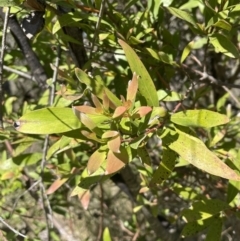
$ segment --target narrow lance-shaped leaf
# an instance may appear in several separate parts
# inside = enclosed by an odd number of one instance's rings
[[[226,202],[229,203],[236,201],[234,200],[238,201],[238,196],[240,189],[240,182],[235,181],[231,180],[228,183],[227,193]],[[237,172],[239,175],[240,173],[240,161],[239,163],[240,157],[240,150],[238,150],[236,157],[232,158],[230,159],[232,160],[227,160],[227,162],[231,168]]]
[[[209,37],[210,42],[214,47],[216,51],[224,54],[232,58],[239,58],[239,52],[236,46],[225,36],[219,33],[215,33],[210,36]]]
[[[78,197],[84,209],[87,210],[88,207],[90,202],[91,195],[90,190],[86,190],[83,194],[80,195],[79,193]]]
[[[94,94],[100,98],[102,99],[104,87],[104,84],[100,82],[100,80],[99,79],[95,79],[91,78],[82,70],[78,68],[76,68],[75,71],[75,73],[80,82],[83,83],[92,90],[93,94]]]
[[[60,179],[60,178],[56,180],[51,184],[51,185],[46,192],[47,195],[48,193],[48,195],[53,193],[63,185],[68,179],[69,178],[64,178]]]
[[[194,26],[196,26],[196,23],[194,19],[188,12],[172,7],[169,7],[167,8],[171,14],[185,21],[190,23]]]
[[[70,108],[64,108],[52,107],[50,108],[46,108],[33,111],[26,114],[22,116],[19,120],[15,122],[14,126],[19,132],[33,134],[46,134],[61,133],[77,129],[81,127],[81,123]]]
[[[89,174],[91,174],[95,172],[102,164],[106,157],[106,152],[104,151],[102,151],[99,149],[95,151],[90,157],[88,162],[87,167]]]
[[[96,98],[98,97],[93,94],[91,94],[91,98],[96,108],[97,112],[101,112],[102,114],[103,110],[102,105],[98,98]]]
[[[136,96],[138,88],[138,78],[135,72],[134,71],[132,80],[130,80],[128,84],[127,95],[127,100],[129,100],[133,103],[134,103]]]
[[[184,159],[196,167],[205,171],[210,174],[232,180],[240,181],[240,176],[238,175],[212,152],[208,149],[202,141],[195,137],[189,135],[185,133],[178,130],[176,132],[171,130],[170,132],[163,137],[163,144],[166,145],[171,149],[177,153]]]
[[[139,85],[139,91],[144,98],[146,99],[148,105],[151,106],[157,106],[159,105],[158,100],[158,98],[156,90],[152,80],[148,72],[143,64],[133,49],[126,43],[122,40],[119,39],[118,41],[124,51],[129,64],[131,69],[133,73],[135,72],[139,77],[138,81]]]
[[[197,127],[210,128],[216,126],[225,124],[229,122],[229,118],[225,115],[215,112],[202,109],[204,110],[189,110],[176,113],[171,116],[171,121],[176,124],[184,126],[190,126]]]
[[[105,86],[104,90],[105,94],[106,94],[110,101],[110,107],[114,107],[115,109],[115,107],[120,106],[122,105],[121,101],[111,92],[113,91],[111,91],[107,88]]]
[[[180,62],[183,63],[183,62],[187,57],[192,50],[194,42],[192,40],[191,43],[190,41],[184,49],[181,57],[181,58]]]

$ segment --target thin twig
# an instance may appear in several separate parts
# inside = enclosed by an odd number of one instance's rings
[[[41,180],[39,180],[34,183],[26,190],[18,196],[13,205],[12,210],[10,215],[11,217],[15,209],[20,198],[26,194],[26,193],[30,191],[36,186],[40,183]]]
[[[14,37],[24,56],[27,62],[31,72],[38,84],[41,89],[44,90],[46,89],[46,82],[47,76],[43,67],[38,57],[32,49],[31,45],[28,39],[19,24],[17,19],[15,15],[10,15],[9,19],[8,24]],[[5,18],[5,14],[2,10],[2,8],[0,8],[0,16],[1,18]]]
[[[196,62],[200,67],[202,67],[202,63],[201,62],[196,56],[192,54],[191,56],[190,54],[190,58]]]
[[[3,87],[3,68],[4,54],[6,42],[6,37],[8,22],[10,10],[10,8],[8,7],[5,13],[4,23],[2,35],[2,44],[0,58],[0,129],[3,129],[3,102],[4,98]]]
[[[3,68],[5,70],[16,74],[27,79],[31,80],[36,81],[34,77],[35,76],[32,76],[28,74],[23,72],[9,67],[4,65]]]
[[[91,48],[89,58],[90,60],[92,57],[93,52],[97,38],[99,27],[100,29],[101,20],[103,15],[105,3],[105,0],[102,0],[99,13],[98,18],[98,20],[96,24],[94,35]]]
[[[57,56],[55,62],[55,67],[53,75],[52,83],[51,88],[50,100],[49,102],[50,106],[52,106],[54,102],[55,93],[56,87],[56,82],[58,74],[58,70],[60,61],[61,49],[59,45],[57,47]]]
[[[208,48],[209,44],[209,39],[208,39],[206,44],[204,48],[204,53],[203,68],[204,72],[206,72],[207,67],[206,67],[207,53]]]
[[[45,207],[45,205],[43,205],[45,213],[46,222],[46,226],[48,235],[48,240],[50,240],[50,228],[54,227],[53,226],[52,211],[50,203],[43,183],[43,179],[44,171],[46,163],[46,158],[48,149],[49,139],[49,135],[46,135],[43,148],[43,154],[40,166],[41,168],[41,181],[40,185],[41,191],[41,197],[44,204],[44,199],[48,207]],[[53,75],[51,89],[49,101],[49,105],[52,106],[54,102],[55,91],[56,81],[58,73],[58,69],[60,60],[60,55],[61,51],[59,46],[58,45],[57,51],[57,55],[55,63],[55,67]],[[50,220],[50,224],[49,222]]]
[[[207,74],[206,72],[202,72],[197,70],[194,70],[194,72],[200,75],[201,76],[203,76],[200,79],[200,80],[209,79],[211,84],[215,84],[223,88],[225,91],[229,93],[229,94],[232,98],[238,105],[240,108],[240,102],[238,100],[230,90],[225,84],[221,85],[220,85],[218,80],[212,76]]]
[[[123,232],[124,232],[130,236],[133,237],[135,234],[124,226],[123,222],[120,220],[119,223],[120,226]]]
[[[17,235],[22,237],[26,238],[28,237],[24,235],[12,227],[7,223],[4,221],[2,217],[0,217],[0,222],[1,222],[6,226]]]
[[[138,238],[140,234],[140,230],[139,227],[134,235],[134,238],[133,236],[132,241],[137,241]]]
[[[45,187],[41,181],[40,185],[42,194],[41,192],[42,197],[45,199],[45,200],[47,204],[46,207],[47,205],[47,212],[45,212],[47,216],[47,219],[45,219],[50,221],[50,228],[53,228],[53,217],[52,219],[53,215],[52,209],[50,203],[50,202],[47,196]]]

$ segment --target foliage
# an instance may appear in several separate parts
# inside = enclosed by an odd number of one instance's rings
[[[32,48],[38,56],[48,77],[48,88],[43,91],[36,85],[39,96],[31,96],[31,101],[18,100],[9,93],[5,95],[4,110],[4,119],[9,123],[14,119],[14,128],[8,125],[1,133],[1,159],[0,170],[2,194],[1,207],[5,207],[11,198],[18,199],[15,192],[27,190],[32,195],[38,194],[43,199],[42,204],[48,210],[50,205],[55,213],[67,215],[67,208],[76,208],[73,196],[78,196],[84,210],[101,206],[100,225],[93,225],[89,233],[77,237],[91,240],[97,233],[95,226],[99,228],[98,240],[113,240],[118,237],[116,230],[122,227],[113,225],[110,216],[114,211],[109,207],[109,214],[103,203],[112,198],[111,186],[119,173],[123,176],[130,195],[127,199],[134,203],[129,216],[121,218],[125,232],[123,240],[134,240],[135,235],[140,240],[174,240],[181,236],[188,240],[196,240],[196,234],[200,240],[226,240],[226,235],[234,236],[232,232],[240,235],[239,231],[231,223],[239,224],[239,191],[240,187],[239,144],[239,94],[232,89],[240,87],[236,81],[240,74],[239,55],[239,44],[240,34],[238,29],[240,5],[237,1],[231,0],[147,1],[129,1],[120,8],[116,1],[87,1],[57,1],[47,2],[44,30],[36,36],[32,42]],[[67,52],[69,42],[83,47],[83,43],[66,33],[64,27],[78,28],[84,30],[88,61],[78,68]],[[25,72],[26,68],[21,53],[21,49],[9,48],[5,54],[4,64]],[[10,221],[18,215],[37,215],[30,212],[29,203],[25,200],[9,211],[9,207],[5,209],[4,219]],[[149,217],[163,217],[171,227],[175,227],[175,235],[170,235],[169,228],[160,229],[161,237]],[[55,53],[49,45],[61,48],[61,63],[58,67],[53,64]],[[25,234],[34,240],[46,227],[43,222],[34,233],[26,230]],[[17,2],[1,1],[1,6],[15,6],[13,12],[22,7]],[[12,82],[17,82],[18,74],[5,72],[4,77]],[[48,233],[52,240],[63,240],[52,228]],[[57,6],[71,8],[75,10],[59,15]],[[56,85],[55,97],[50,107],[48,99]],[[113,207],[117,209],[124,197],[119,196]],[[50,78],[52,71],[58,71],[58,81]],[[5,232],[3,236],[10,240],[15,235]],[[130,186],[138,181],[137,191]],[[100,204],[95,204],[97,195],[100,195]],[[102,17],[100,8],[104,5],[105,9]],[[128,168],[132,171],[132,175],[126,175]],[[93,47],[87,50],[86,42]],[[32,192],[37,182],[39,188]],[[71,199],[66,200],[67,191]],[[231,233],[226,231],[232,225]],[[14,229],[22,229],[16,225]]]

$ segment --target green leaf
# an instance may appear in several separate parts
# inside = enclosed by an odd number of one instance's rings
[[[154,58],[167,64],[173,65],[177,65],[176,64],[172,59],[172,56],[169,54],[165,53],[161,51],[160,52],[156,52],[156,51],[150,48],[146,48],[145,50]]]
[[[180,9],[184,10],[186,10],[184,9],[189,10],[193,8],[200,7],[201,6],[201,2],[198,0],[190,0],[192,1],[187,1],[185,4],[181,5]]]
[[[107,88],[105,86],[104,91],[106,95],[112,103],[116,106],[121,106],[122,104],[122,102],[111,92],[113,91],[111,91]]]
[[[150,186],[157,184],[160,184],[167,179],[168,179],[175,165],[175,161],[177,156],[176,153],[169,149],[164,149],[163,154],[163,156],[158,168],[155,172],[154,170],[153,176],[150,182]]]
[[[190,41],[192,42],[189,42],[185,48],[184,48],[181,58],[180,62],[183,63],[183,62],[188,56],[192,50],[193,49],[194,41]]]
[[[180,131],[180,130],[173,131],[167,128],[168,133],[163,137],[162,136],[163,144],[165,145],[180,155],[184,159],[196,167],[210,174],[214,175],[231,180],[240,181],[240,176],[229,167],[222,161],[212,152],[209,150],[201,140],[197,138]]]
[[[99,149],[95,151],[90,157],[88,162],[87,167],[89,174],[91,174],[95,172],[101,166],[103,162],[106,158],[106,151],[102,151]]]
[[[92,93],[102,99],[103,97],[104,83],[102,83],[100,79],[95,79],[91,78],[82,70],[78,68],[76,68],[75,71],[75,73],[78,79],[81,83],[83,83],[92,90]]]
[[[132,142],[131,140],[130,147],[134,149],[138,149],[139,147],[139,146],[147,136],[148,135],[142,134],[144,135],[140,135],[139,137],[134,138],[134,139]]]
[[[219,215],[221,212],[229,208],[228,204],[222,201],[215,199],[217,200],[211,199],[213,200],[203,200],[193,203],[192,207],[189,208],[191,209],[186,209],[181,212],[182,216],[189,222],[185,226],[182,232],[183,237],[184,236],[188,236],[193,235],[205,229],[205,228],[209,228],[209,230],[208,234],[209,238],[206,240],[220,240],[218,239],[210,239],[210,237],[212,237],[215,231],[216,237],[216,238],[219,237],[219,232],[221,235],[221,231],[222,221]],[[216,230],[215,228],[215,224],[217,225]]]
[[[230,121],[228,117],[226,115],[220,114],[219,113],[202,109],[204,110],[189,110],[176,113],[171,116],[171,121],[176,124],[184,126],[190,126],[197,127],[210,128],[216,126],[222,125],[227,123]]]
[[[64,150],[66,146],[68,146],[72,139],[73,138],[65,137],[67,136],[62,136],[62,137],[48,148],[47,157],[46,155],[46,160],[49,160],[51,157],[52,156],[58,151],[63,148]]]
[[[227,193],[227,202],[230,203],[233,201],[234,201],[234,200],[239,193],[240,191],[240,182],[236,181],[234,181],[230,180],[228,184]],[[237,202],[239,202],[238,200]]]
[[[0,7],[9,7],[18,6],[22,3],[20,2],[24,2],[21,0],[0,0]]]
[[[108,227],[107,226],[104,230],[103,235],[103,241],[112,241],[110,232]]]
[[[20,166],[20,169],[29,165],[32,165],[38,162],[42,157],[42,153],[33,153],[31,154],[25,154],[19,155],[15,157],[7,159],[3,161],[1,161],[0,166],[1,173],[2,172],[6,172],[4,171],[10,170],[19,169]]]
[[[190,222],[197,220],[206,219],[213,216],[218,214],[223,211],[229,208],[229,206],[227,203],[217,199],[203,199],[205,200],[198,201],[193,203],[191,208],[190,209],[186,209],[182,211],[181,215],[184,216],[187,221]]]
[[[97,183],[102,182],[110,178],[112,174],[106,175],[105,174],[104,163],[106,166],[105,160],[104,162],[100,168],[97,171],[90,175],[89,174],[87,169],[84,170],[81,177],[80,183],[77,185],[81,188],[88,189],[93,185]]]
[[[133,49],[126,43],[122,40],[119,39],[118,41],[125,53],[128,62],[133,73],[135,72],[139,76],[138,80],[139,84],[139,90],[141,94],[146,100],[148,105],[151,106],[159,106],[157,94],[155,87],[151,78],[148,72],[143,64]]]
[[[180,184],[176,183],[175,182],[172,188],[174,192],[175,193],[181,198],[184,200],[190,201],[188,200],[193,200],[197,197],[199,196],[199,191],[198,189],[200,188],[192,187],[184,187]],[[174,166],[177,167],[177,165]]]
[[[12,158],[13,162],[17,165],[20,166],[25,167],[29,165],[32,165],[36,163],[40,160],[41,160],[42,156],[42,153],[37,153],[38,152],[34,153],[28,154],[23,154]]]
[[[238,195],[240,190],[240,182],[235,181],[231,180],[228,183],[227,194],[226,201],[227,203],[231,203],[235,201],[235,204],[236,202],[238,206],[239,204],[239,199]],[[237,173],[240,174],[240,161],[239,163],[240,157],[240,150],[238,150],[236,157],[231,160],[228,160],[229,165],[232,169],[236,170]]]
[[[194,235],[202,231],[207,228],[210,228],[212,223],[213,223],[216,218],[217,217],[209,217],[211,218],[200,220],[199,220],[192,222],[186,224],[183,229],[181,233],[181,234],[183,237],[190,236]]]
[[[235,45],[224,35],[219,33],[215,33],[210,36],[209,37],[210,42],[214,47],[216,51],[216,52],[220,52],[232,58],[239,58],[239,52]]]
[[[172,7],[167,7],[167,8],[171,14],[185,21],[190,23],[194,26],[196,26],[196,23],[194,19],[188,12]]]
[[[148,152],[146,147],[145,146],[137,149],[137,154],[142,162],[143,163],[148,165],[151,166],[151,159]]]
[[[201,38],[200,38],[196,40],[189,42],[185,48],[184,48],[181,58],[180,62],[182,63],[188,56],[193,49],[199,49],[203,47],[207,42],[207,38],[205,37]]]
[[[183,100],[183,95],[179,93],[173,91],[159,90],[158,89],[157,93],[159,101],[167,101],[165,102],[172,101],[178,101]]]
[[[214,219],[209,227],[206,239],[204,240],[207,241],[220,241],[221,239],[222,228],[223,222],[222,218],[219,217]]]
[[[77,15],[75,14],[71,12],[70,13],[64,14],[60,16],[58,16],[58,19],[53,26],[52,31],[53,36],[57,32],[63,27],[66,26],[79,26],[80,19],[81,20],[83,19],[79,16],[75,16]]]
[[[226,20],[220,19],[220,20],[213,24],[213,26],[219,27],[219,28],[227,30],[227,31],[231,31],[232,27],[231,24],[229,24]]]
[[[71,108],[62,108],[52,107],[50,108],[46,108],[33,111],[26,114],[22,116],[19,120],[15,122],[15,126],[18,131],[23,133],[36,134],[46,134],[61,133],[81,128],[81,124],[77,117],[74,114]]]

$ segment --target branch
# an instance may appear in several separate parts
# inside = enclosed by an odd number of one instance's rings
[[[206,79],[210,80],[210,83],[213,84],[217,85],[221,87],[227,92],[229,93],[229,94],[238,106],[240,107],[240,102],[238,100],[230,90],[225,84],[226,83],[223,83],[217,80],[217,79],[210,75],[205,72],[202,72],[197,70],[193,70],[193,71],[201,76],[203,76],[199,79],[202,80]]]
[[[31,47],[30,43],[19,24],[14,14],[9,18],[9,22],[8,26],[9,26],[14,37],[23,53],[30,68],[31,73],[32,73],[34,78],[38,83],[41,88],[45,89],[47,86],[46,84],[47,76],[37,56],[33,51]],[[0,15],[4,20],[5,14],[1,8],[0,13]]]
[[[22,234],[12,227],[7,223],[4,221],[2,217],[0,217],[0,222],[1,222],[12,231],[17,235],[22,237],[26,238],[28,237]]]
[[[3,105],[2,105],[4,97],[3,88],[3,69],[4,53],[6,41],[6,35],[8,22],[10,10],[10,8],[7,8],[7,9],[4,20],[3,34],[2,39],[2,43],[0,59],[0,128],[3,129]]]
[[[78,44],[70,42],[69,43],[68,42],[71,53],[71,55],[77,67],[81,68],[82,69],[84,65],[85,65],[87,61],[87,57],[86,50],[84,46],[83,39],[83,30],[77,27],[64,26],[62,29],[63,29],[64,33],[75,39],[82,44]],[[58,6],[58,11],[62,14],[66,13],[72,11],[68,9],[66,9],[62,8],[64,7]]]

